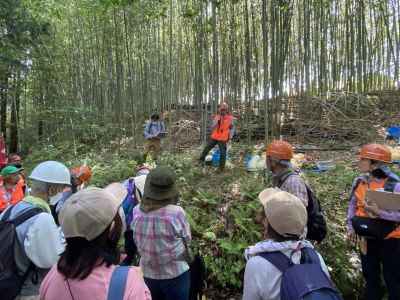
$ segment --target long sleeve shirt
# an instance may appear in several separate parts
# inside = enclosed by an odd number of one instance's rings
[[[352,224],[352,218],[355,216],[356,212],[357,200],[354,192],[357,187],[358,182],[361,180],[368,180],[368,178],[366,177],[359,177],[354,180],[352,188],[347,215],[347,227],[350,232],[354,232],[354,230]],[[394,211],[384,210],[380,209],[379,218],[382,219],[386,220],[400,223],[400,211]],[[400,184],[397,184],[394,190],[394,192],[399,191],[400,193]]]
[[[281,242],[281,243],[270,240],[266,240],[246,249],[245,256],[247,262],[245,270],[244,279],[243,300],[281,300],[280,294],[282,278],[282,273],[268,261],[257,254],[262,253],[279,251],[281,252],[291,259],[294,264],[299,264],[301,257],[301,251],[292,252],[305,247],[314,248],[308,241],[293,241]],[[328,269],[322,257],[318,254],[321,267],[324,273],[329,277]]]
[[[146,124],[144,132],[144,136],[146,140],[155,138],[159,137],[159,134],[164,132],[166,131],[164,122],[163,121],[159,121],[153,122],[155,121],[150,121],[146,123]]]
[[[41,281],[46,273],[53,265],[57,263],[59,256],[64,250],[64,239],[60,228],[56,226],[55,222],[51,214],[49,213],[50,209],[47,203],[37,198],[31,197],[35,203],[46,208],[46,212],[41,213],[29,219],[17,227],[16,231],[19,242],[24,251],[16,256],[17,267],[21,272],[25,272],[31,262],[38,268],[39,272],[38,282],[34,283],[28,278],[25,282],[22,288],[21,295],[26,296],[37,295]],[[28,197],[12,207],[10,219],[14,219],[15,217],[37,205],[25,201]]]
[[[291,175],[284,180],[284,182],[279,186],[282,177],[289,171],[285,170],[279,174],[273,175],[273,184],[274,186],[278,186],[281,190],[285,191],[297,197],[302,201],[306,208],[308,205],[308,194],[306,184],[304,180],[299,174]]]

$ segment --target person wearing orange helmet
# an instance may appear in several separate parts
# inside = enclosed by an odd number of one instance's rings
[[[224,170],[226,161],[227,143],[231,140],[233,136],[235,131],[234,122],[234,118],[229,112],[229,108],[227,103],[224,102],[219,105],[218,114],[214,116],[212,125],[211,129],[212,129],[210,141],[209,142],[204,149],[201,155],[199,160],[201,164],[203,164],[208,153],[218,144],[220,151],[220,155],[219,170],[222,171]]]
[[[66,187],[63,192],[56,195],[50,199],[50,206],[52,214],[57,224],[59,224],[58,217],[59,213],[67,200],[75,193],[80,190],[81,190],[89,183],[92,176],[92,172],[91,168],[85,165],[81,165],[83,166],[78,166],[70,169],[71,179],[71,186]]]
[[[272,183],[274,187],[278,187],[282,190],[291,193],[300,199],[307,208],[308,204],[308,197],[306,185],[301,176],[292,169],[290,161],[293,157],[294,153],[292,145],[285,141],[281,140],[276,140],[269,144],[266,150],[266,162],[267,168],[272,174]]]
[[[347,216],[348,239],[353,243],[360,242],[361,258],[363,275],[366,281],[366,300],[379,300],[383,298],[383,293],[381,281],[381,270],[383,267],[383,276],[389,295],[389,300],[400,299],[400,225],[400,211],[388,211],[379,209],[377,205],[368,200],[366,195],[368,190],[383,190],[391,192],[399,188],[399,184],[400,178],[390,170],[388,166],[391,162],[391,152],[386,146],[378,144],[368,144],[361,148],[359,159],[359,169],[364,175],[356,178],[353,183]]]
[[[86,165],[82,165],[82,166],[75,167],[71,169],[71,174],[73,182],[72,181],[72,186],[78,190],[83,189],[85,185],[89,183],[92,176],[92,172],[90,168]]]

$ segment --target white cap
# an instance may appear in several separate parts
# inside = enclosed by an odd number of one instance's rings
[[[277,233],[285,237],[290,236],[295,236],[300,237],[304,231],[307,223],[307,212],[305,207],[301,200],[295,196],[279,189],[280,188],[268,188],[261,192],[258,197],[264,208],[265,214],[268,222]]]
[[[59,216],[62,230],[66,238],[81,237],[89,241],[92,241],[102,234],[111,224],[118,212],[121,204],[127,193],[125,188],[120,183],[113,183],[103,189],[92,187],[82,190],[72,195],[65,204],[61,210]]]
[[[42,182],[49,183],[58,184],[71,185],[71,177],[69,169],[63,164],[59,162],[55,161],[45,161],[36,166],[29,177],[30,179]]]

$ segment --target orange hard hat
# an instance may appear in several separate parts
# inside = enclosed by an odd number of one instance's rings
[[[270,157],[281,160],[289,160],[293,158],[293,154],[294,154],[292,145],[285,141],[279,140],[275,140],[267,147],[266,154],[269,158]]]
[[[390,149],[383,145],[379,144],[367,144],[362,147],[360,153],[360,159],[367,159],[384,162],[387,163],[391,163],[392,159],[392,155]]]
[[[71,169],[71,174],[81,181],[82,182],[87,182],[91,179],[92,173],[91,169],[88,166],[84,165],[82,166],[76,167]]]

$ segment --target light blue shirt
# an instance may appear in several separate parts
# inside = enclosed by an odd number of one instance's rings
[[[165,126],[163,121],[148,121],[146,124],[144,132],[144,135],[145,139],[151,139],[159,136],[159,134],[165,132]]]

